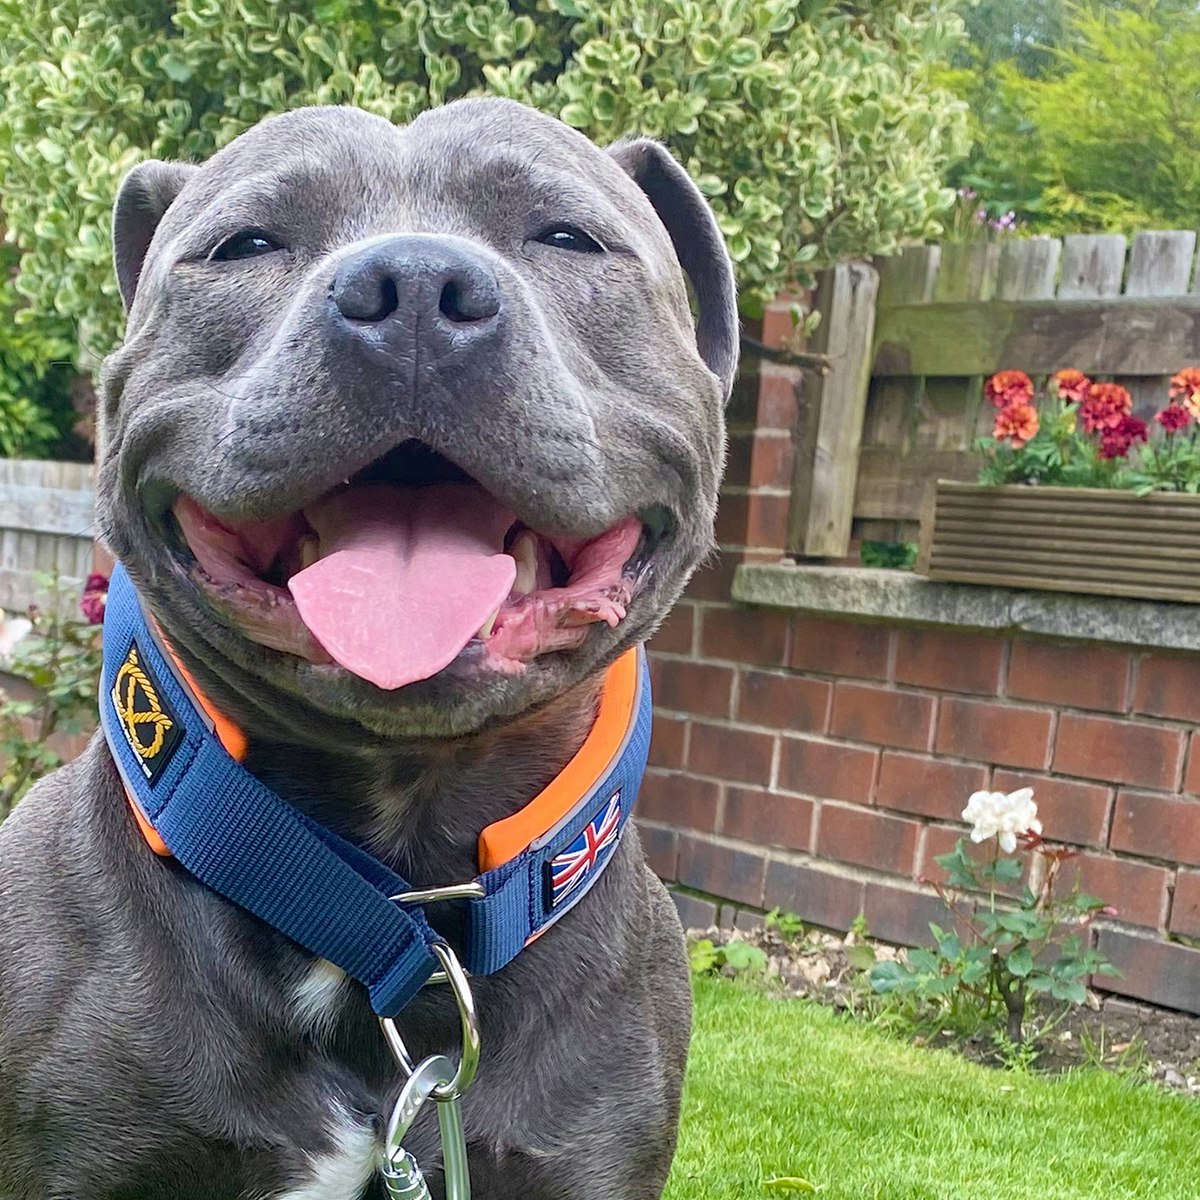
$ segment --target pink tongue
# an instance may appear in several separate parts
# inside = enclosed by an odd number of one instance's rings
[[[414,489],[373,483],[353,488],[313,505],[304,514],[319,536],[321,559],[292,577],[288,584],[305,625],[337,663],[383,689],[395,689],[432,676],[451,663],[507,598],[516,576],[515,559],[501,552],[504,536],[514,519],[483,488],[473,484],[442,484]]]

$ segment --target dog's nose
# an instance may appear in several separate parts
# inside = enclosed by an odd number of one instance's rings
[[[337,309],[346,321],[379,327],[390,323],[414,331],[428,325],[459,336],[467,332],[484,333],[497,319],[501,310],[501,293],[494,271],[481,255],[459,240],[425,235],[403,235],[374,241],[354,252],[340,263],[329,291]]]

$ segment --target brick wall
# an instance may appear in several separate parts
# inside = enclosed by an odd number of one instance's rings
[[[792,456],[791,430],[802,402],[798,379],[790,369],[764,365],[761,380],[744,377],[732,402],[730,463],[718,532],[722,556],[700,574],[651,646],[657,719],[650,771],[639,803],[644,841],[656,871],[678,885],[685,919],[701,924],[778,906],[818,925],[845,930],[860,912],[878,937],[908,943],[928,941],[927,925],[944,911],[920,878],[939,872],[933,860],[965,832],[958,817],[971,790],[1033,786],[1047,837],[1079,847],[1081,883],[1119,909],[1120,918],[1099,931],[1100,944],[1125,975],[1103,985],[1133,997],[1200,1013],[1200,738],[1192,730],[1200,715],[1200,656],[1140,652],[1137,648],[838,619],[735,605],[729,598],[733,568],[744,558],[779,558],[784,545]]]

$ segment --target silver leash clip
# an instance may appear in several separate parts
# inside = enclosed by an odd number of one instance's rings
[[[438,958],[458,1004],[463,1036],[463,1055],[457,1068],[445,1055],[432,1055],[415,1065],[392,1018],[381,1018],[381,1025],[391,1051],[407,1077],[396,1102],[387,1128],[383,1177],[389,1200],[431,1200],[431,1194],[418,1163],[402,1145],[423,1107],[432,1099],[437,1108],[447,1200],[470,1200],[470,1180],[460,1098],[475,1078],[480,1056],[480,1031],[467,975],[450,947],[436,943],[431,948]]]

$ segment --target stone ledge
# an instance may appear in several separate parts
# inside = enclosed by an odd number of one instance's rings
[[[786,562],[743,564],[737,568],[732,588],[732,598],[743,603],[843,617],[1002,632],[1024,632],[1042,636],[1182,651],[1200,651],[1200,607],[1182,603],[1160,602],[934,582],[906,571],[797,564]]]

